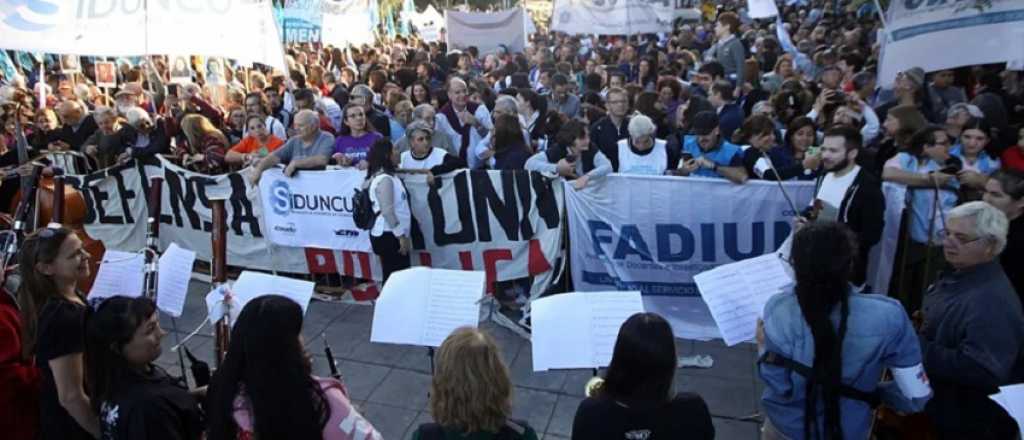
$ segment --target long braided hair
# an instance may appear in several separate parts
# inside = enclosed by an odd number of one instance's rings
[[[804,424],[804,439],[843,439],[839,405],[842,374],[842,344],[847,328],[847,320],[849,312],[849,283],[857,252],[854,236],[845,225],[834,222],[815,222],[804,227],[795,235],[792,248],[792,261],[796,278],[795,291],[802,314],[811,332],[814,344],[813,375],[807,378],[805,393]],[[838,331],[833,326],[831,316],[836,304],[840,307]],[[818,421],[819,398],[824,409],[824,422],[820,427]]]

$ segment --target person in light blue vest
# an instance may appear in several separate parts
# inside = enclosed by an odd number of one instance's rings
[[[718,116],[712,111],[705,111],[699,113],[695,116],[690,135],[683,135],[681,161],[680,166],[676,171],[676,175],[689,176],[725,178],[735,183],[743,183],[749,178],[742,161],[743,152],[740,147],[722,139],[720,135]]]

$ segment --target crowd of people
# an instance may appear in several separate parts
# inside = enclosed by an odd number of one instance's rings
[[[528,170],[563,179],[577,189],[597,186],[609,173],[673,176],[683,186],[690,177],[719,178],[741,185],[750,180],[815,182],[815,199],[797,221],[792,256],[796,287],[768,303],[759,337],[765,439],[864,438],[878,402],[903,413],[924,412],[939,438],[1014,438],[1015,422],[986,396],[1024,377],[1024,270],[1024,75],[1001,64],[900,72],[891,87],[877,81],[879,19],[869,6],[814,0],[782,8],[782,30],[771,20],[750,20],[740,2],[728,2],[698,23],[678,23],[670,33],[624,37],[536,33],[523,53],[450,50],[443,43],[402,36],[370,47],[288,46],[288,72],[226,63],[213,82],[199,57],[173,75],[165,57],[146,57],[136,64],[119,61],[116,93],[95,88],[90,58],[82,58],[82,73],[62,74],[58,63],[34,64],[17,55],[19,75],[0,78],[0,165],[25,173],[18,150],[71,167],[79,174],[158,154],[191,170],[212,175],[241,169],[255,185],[269,168],[282,167],[285,176],[335,165],[366,171],[365,189],[378,216],[370,226],[372,245],[387,275],[410,265],[410,213],[401,174],[426,174],[428,182],[458,169]],[[21,284],[15,296],[0,295],[2,342],[0,377],[5,432],[16,438],[199,438],[205,431],[208,438],[380,438],[338,381],[312,377],[300,334],[302,311],[285,298],[267,297],[250,303],[240,315],[225,362],[208,390],[187,390],[155,365],[162,335],[152,301],[116,298],[91,307],[74,284],[89,271],[80,240],[64,228],[44,228],[29,236],[20,252]],[[624,323],[603,386],[577,410],[573,438],[645,438],[715,436],[707,408],[700,396],[672,392],[676,356],[667,322],[647,313]],[[421,426],[414,438],[440,438],[469,433],[492,433],[478,438],[537,438],[532,427],[509,418],[512,388],[494,342],[485,332],[466,329],[452,334],[438,352],[438,370],[430,389],[434,423]],[[869,250],[881,240],[885,220],[884,181],[907,186],[906,205],[890,286],[869,285]],[[6,178],[0,188],[0,207],[10,207],[19,179]],[[183,72],[193,75],[189,82],[170,82]],[[893,381],[879,379],[888,367]],[[869,293],[888,290],[892,299]]]

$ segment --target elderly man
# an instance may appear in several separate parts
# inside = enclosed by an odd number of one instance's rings
[[[414,107],[412,114],[412,120],[411,124],[417,121],[422,121],[432,130],[431,147],[442,150],[454,155],[458,155],[458,151],[454,146],[451,139],[446,133],[442,126],[447,124],[446,120],[442,117],[438,116],[433,106],[425,103]],[[410,149],[410,140],[407,133],[395,143],[395,150],[400,154]]]
[[[155,122],[146,111],[139,107],[133,107],[126,110],[127,124],[122,127],[125,138],[127,151],[121,152],[118,161],[122,163],[133,157],[151,156],[157,154],[165,154],[170,152],[170,139],[167,135],[163,118],[158,116]]]
[[[514,97],[510,95],[501,95],[496,99],[492,118],[495,119],[503,115],[509,115],[518,117],[523,136],[524,143],[529,143],[530,135],[527,129],[528,125],[523,115],[520,111],[520,102]],[[493,157],[495,152],[492,146],[491,138],[494,136],[494,128],[473,147],[472,154],[481,166],[494,166],[494,161]]]
[[[615,171],[622,174],[647,175],[664,175],[667,170],[673,170],[678,166],[679,158],[678,151],[666,148],[666,140],[655,138],[656,127],[653,121],[645,115],[637,114],[630,121],[628,127],[629,137],[618,141],[616,153],[613,157],[609,157]]]
[[[446,120],[448,127],[443,127],[449,130],[448,134],[458,150],[458,156],[467,162],[471,168],[479,168],[482,163],[475,155],[471,154],[472,149],[493,127],[491,116],[486,106],[477,104],[469,101],[467,84],[461,79],[454,77],[449,80],[447,92],[448,91],[449,102],[442,108],[440,113]]]
[[[57,150],[79,150],[98,128],[95,119],[81,102],[70,100],[57,104],[56,111],[63,125],[58,129],[48,133],[46,141],[51,145],[47,148]]]
[[[309,110],[300,110],[295,116],[294,127],[297,133],[283,145],[257,163],[250,177],[253,185],[257,185],[263,171],[279,164],[285,164],[284,175],[290,177],[299,169],[312,169],[321,168],[327,165],[334,150],[334,137],[320,129],[320,117],[316,112]]]
[[[925,408],[941,439],[998,439],[1017,438],[1017,425],[1002,408],[988,397],[1001,386],[1016,382],[1024,340],[1024,313],[1019,300],[998,259],[1005,246],[1008,227],[1006,215],[986,202],[971,202],[952,209],[948,215],[943,237],[943,253],[952,270],[941,275],[928,291],[921,311],[914,316],[924,320],[918,330],[924,366],[935,394]]]
[[[114,109],[109,107],[97,107],[94,114],[98,129],[85,141],[81,151],[93,160],[97,168],[105,168],[115,164],[117,159],[128,147],[130,143],[122,129],[122,120]]]

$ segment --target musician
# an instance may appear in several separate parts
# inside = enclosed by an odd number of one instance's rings
[[[40,369],[34,365],[32,356],[24,352],[23,330],[22,319],[14,296],[5,289],[0,292],[0,408],[4,409],[0,415],[0,430],[9,440],[32,440],[36,438],[39,422]]]
[[[836,126],[826,131],[820,153],[823,169],[826,173],[817,179],[815,199],[822,208],[817,214],[818,218],[837,221],[846,225],[855,235],[858,245],[857,260],[850,280],[856,286],[865,286],[869,254],[873,246],[880,241],[884,225],[885,202],[879,177],[855,163],[862,146],[862,136],[858,129],[847,126]]]
[[[848,227],[836,222],[820,221],[805,225],[794,235],[791,258],[797,284],[792,291],[774,295],[764,307],[764,322],[759,324],[757,339],[760,353],[758,373],[765,386],[762,407],[766,416],[762,439],[867,439],[872,416],[872,404],[880,401],[901,412],[920,412],[932,394],[925,378],[917,339],[910,321],[899,302],[881,295],[852,293],[850,278],[856,263],[857,244]],[[893,371],[895,381],[879,382],[884,367]]]
[[[196,398],[183,386],[154,363],[161,353],[161,341],[167,333],[160,327],[158,314],[155,303],[148,298],[111,297],[94,306],[95,311],[87,314],[85,332],[87,361],[86,370],[90,389],[92,410],[99,415],[102,440],[157,439],[180,440],[201,439],[204,427]]]
[[[230,343],[221,368],[217,370],[209,390],[208,440],[273,439],[380,440],[381,436],[355,408],[349,399],[347,390],[340,380],[312,376],[311,356],[305,350],[301,333],[303,318],[302,309],[296,302],[281,296],[269,295],[250,300],[242,310],[231,331]]]
[[[82,243],[71,230],[63,228],[42,228],[27,237],[19,252],[19,269],[22,279],[18,294],[18,302],[24,327],[23,340],[25,357],[34,352],[37,367],[41,368],[40,414],[41,426],[39,438],[43,440],[91,440],[99,437],[99,424],[90,404],[90,397],[85,394],[82,328],[86,305],[84,297],[76,289],[77,281],[89,276],[89,254],[82,248]]]
[[[978,440],[1016,438],[1017,426],[1005,411],[987,396],[998,391],[999,386],[1017,382],[1021,356],[1024,352],[1024,316],[1020,302],[998,259],[1006,244],[1008,222],[1005,214],[989,204],[980,201],[967,203],[950,210],[943,235],[943,253],[952,270],[942,274],[926,293],[920,316],[923,320],[919,333],[920,345],[926,371],[935,391],[935,397],[927,404],[926,411],[941,438]]]
[[[615,344],[611,361],[604,378],[594,394],[580,403],[573,422],[572,438],[582,440],[612,440],[644,438],[645,431],[652,439],[711,439],[715,437],[715,429],[706,403],[699,395],[691,393],[675,393],[673,382],[677,365],[676,349],[671,327],[665,319],[655,313],[639,313],[632,316],[622,324]]]

